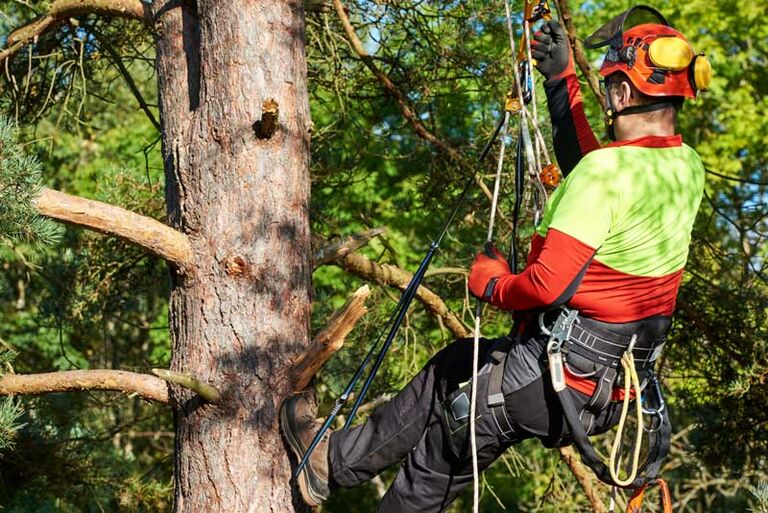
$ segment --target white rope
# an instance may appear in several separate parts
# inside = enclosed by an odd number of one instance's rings
[[[480,490],[478,457],[477,452],[476,425],[477,384],[479,361],[479,347],[481,316],[482,304],[478,299],[475,314],[472,373],[472,382],[470,404],[470,434],[473,476],[473,513],[479,513],[479,494]],[[496,214],[507,139],[507,130],[510,118],[510,112],[505,110],[504,121],[500,132],[501,142],[495,177],[490,216],[486,241],[488,243],[492,242]]]

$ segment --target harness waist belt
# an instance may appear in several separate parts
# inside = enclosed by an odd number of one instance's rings
[[[580,316],[577,322],[573,324],[566,346],[569,362],[574,363],[573,355],[578,355],[592,362],[614,368],[619,368],[621,358],[630,343],[632,336],[618,334],[605,329],[586,318]],[[666,337],[662,336],[657,338],[643,337],[638,337],[633,350],[636,366],[642,369],[650,367],[661,353]]]

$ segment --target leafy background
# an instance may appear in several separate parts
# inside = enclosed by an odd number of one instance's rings
[[[764,23],[768,6],[759,2],[670,0],[656,6],[711,59],[716,74],[711,90],[685,107],[680,116],[680,133],[701,155],[709,171],[706,196],[698,217],[674,328],[660,370],[672,409],[676,435],[665,475],[672,482],[677,511],[723,513],[766,510],[766,457],[768,453],[768,359],[766,351],[766,185],[768,29]],[[0,79],[1,110],[17,124],[22,154],[34,156],[40,164],[42,185],[109,202],[164,219],[163,176],[157,129],[124,81],[128,72],[153,116],[158,118],[151,34],[129,22],[83,16],[42,37],[32,50],[12,58]],[[360,251],[375,261],[414,270],[468,174],[439,151],[415,135],[392,99],[352,52],[334,12],[310,12],[307,19],[310,101],[314,126],[312,153],[312,224],[314,232],[330,241],[372,227],[387,227],[387,234]],[[122,242],[70,227],[49,235],[58,242],[45,246],[15,237],[0,216],[0,365],[19,374],[92,367],[143,371],[168,364],[166,264]],[[84,392],[8,400],[0,408],[0,502],[4,511],[169,511],[172,503],[172,420],[169,410],[134,398]],[[407,96],[427,128],[470,158],[478,154],[496,123],[512,71],[502,2],[480,0],[360,1],[348,4],[353,22],[375,61]],[[542,512],[591,511],[587,502],[559,455],[528,441],[510,451],[483,476],[483,511]],[[464,275],[454,269],[467,267],[484,238],[489,206],[477,192],[452,228],[426,281],[468,325],[472,322]],[[416,304],[370,394],[373,398],[396,392],[435,351],[451,341],[450,333]],[[375,285],[369,313],[315,382],[325,409],[341,391],[397,301],[398,292]],[[316,270],[313,327],[316,331],[362,282],[339,268],[324,265]],[[369,484],[336,494],[323,508],[325,512],[372,511],[396,468]],[[630,5],[622,1],[584,1],[570,5],[581,38]],[[0,0],[0,33],[5,35],[46,8],[47,2]],[[511,210],[511,182],[505,180],[497,244],[508,247]],[[486,310],[483,333],[502,333],[510,327],[507,315]],[[599,104],[583,83],[588,115],[599,132],[601,125]],[[546,138],[549,130],[543,91],[538,90],[539,111]],[[530,234],[530,207],[525,210],[523,240]],[[469,499],[464,495],[451,511],[467,511]],[[481,171],[488,178],[495,165],[489,161]],[[0,195],[0,215],[10,198]],[[598,65],[600,54],[587,54]]]

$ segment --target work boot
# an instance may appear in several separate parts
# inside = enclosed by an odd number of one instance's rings
[[[314,407],[305,394],[298,394],[284,401],[280,414],[280,425],[283,436],[300,462],[322,424],[316,420]],[[299,488],[304,502],[313,507],[320,505],[330,495],[329,482],[328,445],[330,429],[314,450],[298,478]]]

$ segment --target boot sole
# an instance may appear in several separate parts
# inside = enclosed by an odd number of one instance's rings
[[[316,492],[310,481],[309,472],[312,469],[309,460],[297,479],[302,498],[306,504],[312,507],[319,506],[326,498],[321,493]],[[280,414],[281,429],[283,436],[296,456],[299,463],[307,449],[298,437],[295,436],[290,428],[287,412],[289,405],[287,402],[281,409]]]

